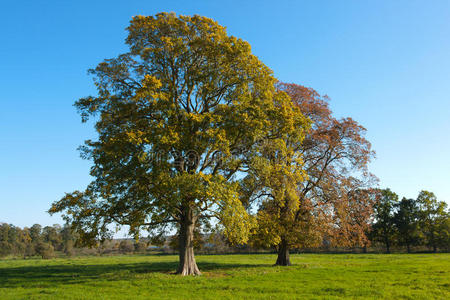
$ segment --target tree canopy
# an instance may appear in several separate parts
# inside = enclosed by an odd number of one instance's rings
[[[276,248],[278,252],[277,265],[290,265],[289,249],[321,246],[368,247],[370,240],[383,242],[388,253],[393,239],[408,247],[424,241],[435,250],[448,242],[449,220],[445,204],[437,201],[433,193],[422,191],[417,200],[404,199],[398,203],[398,196],[388,189],[382,190],[373,188],[377,180],[367,169],[375,154],[370,143],[365,137],[366,129],[351,118],[335,118],[329,106],[328,97],[301,85],[279,82],[268,67],[253,54],[248,42],[227,34],[226,29],[213,20],[202,16],[178,16],[173,13],[161,13],[154,16],[136,16],[131,20],[126,41],[129,50],[117,57],[105,60],[89,71],[93,78],[98,94],[79,99],[75,104],[84,122],[93,120],[98,137],[80,146],[82,157],[93,162],[90,173],[94,180],[83,190],[69,193],[51,206],[50,213],[61,213],[83,245],[93,245],[112,236],[112,225],[127,226],[136,239],[145,230],[156,240],[164,240],[164,235],[176,233],[177,239],[170,242],[178,247],[180,262],[177,272],[183,275],[200,275],[194,256],[194,245],[202,240],[202,229],[214,227],[230,244],[241,245],[250,241],[254,245]],[[59,231],[49,227],[43,230],[46,244],[61,245]],[[37,239],[42,228],[29,228],[30,239]],[[131,249],[132,243],[122,242],[123,250]]]
[[[262,140],[273,138],[273,119],[279,119],[277,130],[292,130],[294,123],[300,135],[307,122],[285,93],[274,88],[275,80],[270,69],[251,53],[251,47],[247,42],[227,34],[225,28],[211,19],[200,16],[177,16],[172,13],[161,13],[154,16],[138,16],[133,18],[128,29],[127,43],[130,51],[115,58],[107,59],[91,70],[99,95],[82,98],[75,103],[84,121],[94,117],[98,140],[88,140],[81,149],[83,157],[93,161],[91,172],[94,179],[84,191],[74,191],[51,206],[50,213],[61,212],[86,243],[110,236],[109,224],[129,225],[131,233],[137,236],[142,228],[155,234],[169,230],[175,226],[179,230],[180,262],[178,272],[184,275],[200,273],[195,262],[193,250],[193,234],[196,223],[213,217],[218,219],[228,239],[236,243],[245,243],[253,223],[239,197],[239,174],[247,172]]]
[[[377,200],[374,206],[374,215],[375,223],[372,229],[372,234],[375,239],[380,239],[385,245],[387,253],[390,253],[391,240],[392,240],[395,233],[395,228],[394,226],[395,222],[394,217],[395,209],[398,204],[398,195],[389,189],[385,189],[383,190],[379,190]]]

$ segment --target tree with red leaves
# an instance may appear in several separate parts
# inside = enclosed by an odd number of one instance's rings
[[[295,197],[270,197],[271,193],[263,192],[267,186],[254,189],[253,197],[261,202],[257,215],[258,225],[253,237],[253,241],[268,246],[275,246],[278,251],[277,265],[290,265],[289,250],[293,248],[319,246],[324,240],[333,246],[366,246],[368,242],[365,234],[368,229],[374,195],[371,187],[376,179],[367,169],[368,163],[374,156],[370,142],[364,137],[366,129],[350,118],[335,119],[328,105],[328,97],[319,95],[314,89],[295,84],[277,83],[277,89],[286,92],[294,103],[311,122],[311,126],[304,140],[295,150],[303,158],[303,167],[306,177],[297,184]],[[254,179],[247,182],[258,182]]]

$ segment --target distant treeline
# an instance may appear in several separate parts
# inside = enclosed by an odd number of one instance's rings
[[[77,236],[68,225],[61,226],[57,224],[43,227],[39,224],[35,224],[29,228],[28,227],[22,228],[10,224],[0,223],[0,257],[12,256],[17,257],[34,257],[51,258],[63,255],[69,256],[78,255],[90,255],[114,253],[122,253],[145,252],[149,246],[148,241],[136,241],[128,239],[110,240],[105,241],[92,248],[82,247],[77,247]]]
[[[2,223],[0,226],[0,257],[9,255],[26,257],[39,256],[43,258],[51,258],[55,256],[55,251],[59,251],[63,252],[69,256],[73,254],[74,244],[77,238],[73,235],[69,226],[62,227],[58,225],[42,227],[41,225],[37,224],[30,227],[21,228],[10,224]]]
[[[373,209],[373,223],[367,236],[373,244],[382,244],[385,248],[385,252],[389,253],[392,246],[400,246],[405,248],[407,252],[412,252],[412,247],[423,246],[436,253],[439,248],[442,251],[449,251],[450,247],[450,214],[445,201],[438,201],[434,193],[427,191],[421,191],[416,199],[411,199],[403,198],[399,201],[398,195],[389,189],[380,190],[380,196],[375,203]]]
[[[366,234],[368,238],[367,243],[351,248],[331,248],[325,239],[320,247],[312,248],[300,248],[295,250],[311,252],[360,251],[390,252],[393,248],[397,251],[405,251],[409,252],[418,251],[446,252],[450,251],[450,215],[445,202],[437,200],[434,194],[423,190],[416,199],[403,198],[400,202],[398,195],[388,189],[380,191],[380,196],[374,204],[370,229]],[[79,255],[130,253],[143,253],[150,252],[175,253],[178,248],[178,240],[177,236],[166,237],[156,242],[149,239],[142,239],[138,241],[131,239],[118,239],[99,242],[95,248],[76,248],[77,235],[73,233],[69,225],[56,225],[43,227],[38,224],[29,227],[21,228],[10,224],[0,223],[0,257],[10,256],[19,257],[31,257],[54,258],[57,254],[66,256]],[[196,230],[194,237],[194,246],[198,252],[207,253],[225,253],[271,251],[276,249],[257,248],[247,245],[232,246],[221,233],[205,233]]]

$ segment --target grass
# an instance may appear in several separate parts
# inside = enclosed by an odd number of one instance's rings
[[[177,265],[177,256],[158,256],[154,255],[98,257],[84,257],[69,259],[42,260],[38,259],[22,260],[0,260],[0,299],[188,299],[340,299],[344,298],[379,299],[450,299],[450,254],[396,254],[390,255],[362,254],[301,254],[291,256],[293,267],[274,267],[275,255],[225,255],[197,256],[197,262],[204,275],[197,277],[182,277],[172,274]]]

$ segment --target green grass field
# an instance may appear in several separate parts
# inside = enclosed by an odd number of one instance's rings
[[[197,262],[204,275],[197,277],[182,277],[172,274],[177,265],[177,256],[143,256],[83,257],[82,258],[45,260],[36,259],[24,260],[0,260],[0,299],[35,299],[39,298],[62,299],[216,299],[340,299],[344,298],[393,299],[450,299],[450,254],[397,254],[393,255],[357,254],[301,254],[292,256],[293,267],[274,267],[275,255],[225,255],[197,256]]]

